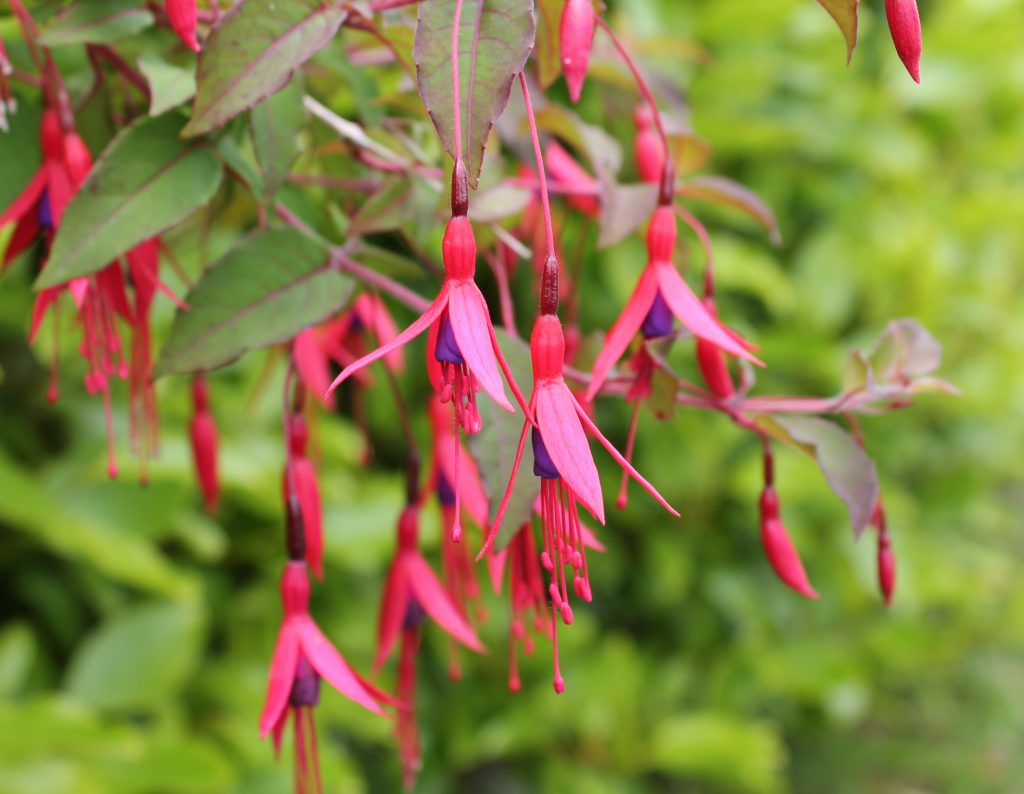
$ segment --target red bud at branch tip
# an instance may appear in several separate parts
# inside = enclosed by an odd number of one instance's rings
[[[891,33],[897,53],[915,82],[920,83],[920,59],[922,51],[922,35],[920,19],[916,0],[886,0],[886,12]]]
[[[805,597],[816,600],[819,596],[810,584],[799,555],[786,530],[779,516],[779,506],[778,497],[773,487],[767,486],[761,496],[761,540],[767,556],[778,577],[788,586]]]

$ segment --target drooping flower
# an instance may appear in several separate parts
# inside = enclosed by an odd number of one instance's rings
[[[596,219],[600,214],[601,208],[598,192],[598,182],[556,141],[552,141],[547,148],[543,158],[549,179],[564,191],[569,204],[587,216]]]
[[[585,430],[595,436],[621,467],[673,515],[679,516],[650,483],[646,481],[603,435],[574,397],[563,379],[565,341],[560,321],[554,311],[558,301],[546,295],[548,289],[557,295],[557,263],[549,260],[542,290],[542,311],[535,324],[531,337],[531,353],[534,375],[534,389],[529,406],[536,422],[531,437],[535,461],[533,474],[541,478],[541,523],[543,539],[542,565],[550,574],[549,595],[552,601],[552,631],[558,614],[566,626],[573,620],[566,569],[571,572],[573,590],[579,598],[589,602],[592,598],[586,561],[584,537],[577,507],[578,502],[602,525],[605,521],[603,496],[596,468],[587,440]],[[489,551],[499,530],[521,460],[530,423],[524,423],[508,487],[478,559]],[[555,666],[554,685],[557,693],[564,691],[555,642]]]
[[[922,50],[922,33],[917,0],[886,0],[885,4],[888,23],[896,51],[914,81],[920,84],[920,61]]]
[[[781,519],[779,500],[773,482],[773,463],[770,450],[766,447],[765,452],[765,484],[760,500],[760,533],[763,546],[770,563],[778,576],[786,585],[807,598],[817,599],[818,595],[811,585],[797,551],[789,536]]]
[[[873,509],[870,523],[876,530],[878,534],[877,543],[877,570],[879,587],[887,607],[891,607],[894,593],[896,578],[896,559],[891,547],[891,542],[887,526],[887,519],[882,501],[880,497]]]
[[[321,791],[316,742],[316,734],[312,711],[319,701],[320,680],[324,680],[341,694],[375,714],[384,714],[381,705],[390,699],[358,675],[349,665],[315,624],[308,612],[310,589],[306,563],[301,559],[289,559],[281,581],[281,593],[284,613],[271,664],[266,700],[260,720],[261,739],[272,734],[275,750],[279,753],[285,728],[290,717],[295,730],[295,781],[298,794]]]
[[[196,37],[197,13],[196,0],[165,0],[165,9],[172,29],[179,38],[187,47],[195,52],[200,52],[200,47]]]
[[[198,481],[206,510],[212,515],[216,513],[219,501],[219,483],[217,467],[217,455],[218,445],[216,425],[209,404],[209,390],[204,377],[198,374],[192,381],[193,414],[190,429],[193,457]]]
[[[655,212],[648,231],[648,263],[632,295],[622,313],[606,336],[605,343],[594,365],[592,379],[586,395],[588,402],[594,398],[617,360],[622,356],[638,331],[647,339],[669,336],[673,329],[673,317],[697,337],[733,355],[760,364],[750,353],[752,346],[717,320],[693,292],[676,269],[672,259],[677,233],[676,220],[671,206],[661,205]]]
[[[398,705],[396,735],[406,788],[411,788],[420,765],[420,748],[415,713],[416,656],[419,645],[421,627],[425,617],[429,616],[453,639],[474,651],[483,652],[484,648],[471,625],[467,622],[418,549],[419,506],[411,503],[399,518],[397,552],[387,577],[380,611],[377,652],[374,664],[375,671],[381,668],[401,635],[401,648],[396,698]]]
[[[705,384],[717,398],[725,400],[734,396],[735,391],[725,352],[719,347],[701,338],[696,338],[696,355],[699,369]],[[717,319],[717,314],[713,298],[705,296],[704,305],[710,315]]]
[[[306,560],[318,579],[323,579],[323,544],[322,507],[315,469],[307,454],[308,431],[305,419],[301,413],[296,411],[286,418],[288,447],[285,470],[283,476],[283,487],[286,501],[292,496],[296,497],[301,507],[305,531],[305,546]]]
[[[653,111],[649,104],[643,103],[637,107],[634,113],[634,122],[636,130],[636,135],[634,143],[634,153],[637,170],[642,181],[653,184],[659,185],[663,178],[665,162],[665,152],[661,139],[654,126]]]
[[[560,52],[562,67],[572,103],[579,101],[587,73],[596,23],[596,16],[592,0],[567,0],[563,9],[560,25]]]

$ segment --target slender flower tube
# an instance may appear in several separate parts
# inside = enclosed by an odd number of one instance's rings
[[[582,529],[577,502],[602,524],[605,520],[602,489],[585,431],[594,435],[618,463],[664,507],[675,516],[679,515],[601,433],[572,394],[564,380],[565,341],[560,321],[554,312],[557,307],[557,263],[551,258],[543,281],[541,311],[531,335],[531,352],[535,382],[530,408],[537,421],[531,437],[535,457],[534,474],[541,478],[541,522],[543,537],[542,565],[550,574],[549,595],[552,601],[553,632],[557,614],[567,626],[573,621],[566,569],[571,571],[573,592],[584,601],[591,601],[591,594]],[[524,423],[508,487],[478,559],[491,549],[507,508],[525,445],[530,422]],[[559,668],[556,641],[554,686],[557,693],[564,691],[565,683]]]
[[[896,578],[896,559],[891,547],[890,537],[888,532],[886,514],[881,498],[874,507],[871,519],[871,524],[878,532],[877,549],[877,567],[879,587],[887,607],[891,607],[894,594]]]
[[[172,30],[187,47],[195,52],[199,52],[200,48],[196,36],[197,13],[196,6],[196,0],[165,0],[165,7]]]
[[[920,84],[920,61],[922,50],[922,33],[917,0],[886,0],[885,4],[888,23],[896,51],[914,81]]]
[[[572,103],[579,101],[587,74],[589,61],[596,25],[596,16],[592,0],[567,0],[563,9],[560,25],[560,52],[562,67]]]
[[[304,520],[306,561],[319,580],[323,580],[323,544],[322,507],[315,469],[307,454],[308,432],[305,420],[301,413],[295,412],[286,419],[288,445],[286,466],[283,477],[283,485],[286,502],[292,495],[298,499]]]
[[[217,468],[217,458],[218,442],[216,425],[209,406],[209,389],[204,377],[198,374],[192,381],[193,414],[190,429],[193,457],[198,481],[206,510],[212,515],[216,513],[219,502],[219,482]]]
[[[760,364],[750,351],[754,347],[721,323],[707,309],[682,278],[672,262],[677,233],[676,220],[671,206],[661,205],[655,212],[648,231],[648,263],[626,307],[607,335],[604,346],[594,365],[592,379],[586,395],[587,401],[593,400],[615,363],[623,354],[638,331],[642,330],[647,338],[669,335],[672,330],[672,318],[677,319],[697,337],[733,355]]]
[[[764,458],[765,484],[760,500],[761,525],[760,529],[762,544],[773,568],[778,576],[786,585],[807,598],[818,599],[818,594],[810,584],[799,555],[781,520],[779,500],[773,484],[773,458],[770,450],[766,445]]]

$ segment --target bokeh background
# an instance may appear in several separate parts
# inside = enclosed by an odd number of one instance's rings
[[[716,244],[721,313],[762,345],[761,393],[836,393],[846,350],[870,343],[893,317],[918,318],[946,347],[942,372],[964,395],[924,397],[910,410],[866,420],[867,447],[878,461],[899,568],[896,605],[884,609],[874,582],[874,538],[854,543],[844,510],[810,461],[781,451],[778,478],[785,518],[822,599],[803,601],[777,582],[760,549],[756,510],[760,470],[757,444],[722,418],[684,411],[664,425],[645,415],[638,440],[638,465],[685,514],[675,523],[638,495],[602,535],[609,553],[590,557],[596,598],[560,636],[568,692],[554,696],[546,645],[525,665],[523,693],[507,692],[505,601],[489,600],[488,656],[466,661],[462,683],[448,681],[445,640],[429,629],[421,658],[420,712],[425,753],[422,792],[1010,792],[1024,790],[1024,580],[1020,575],[1024,502],[1024,288],[1024,17],[1018,0],[920,0],[926,36],[922,86],[913,85],[892,50],[881,0],[862,1],[860,45],[848,69],[835,25],[813,0],[630,0],[611,4],[614,24],[637,48],[646,66],[687,97],[695,130],[714,146],[710,168],[748,183],[775,209],[785,242],[776,248],[734,212],[705,212]],[[277,588],[282,548],[280,362],[258,353],[210,377],[222,440],[223,508],[216,520],[201,513],[189,461],[187,379],[160,383],[164,446],[147,488],[139,487],[122,441],[123,477],[105,481],[102,406],[82,394],[75,356],[67,351],[60,403],[45,404],[45,350],[26,347],[30,274],[16,269],[0,291],[0,793],[280,792],[290,790],[290,763],[277,764],[256,728],[279,611]],[[317,426],[326,519],[328,584],[314,595],[317,619],[357,668],[369,669],[378,601],[402,497],[402,444],[383,382],[369,409],[377,459],[364,469],[360,435],[343,411]],[[326,690],[318,710],[326,791],[396,792],[401,780],[387,725]],[[581,305],[584,329],[606,327],[629,292],[643,253],[636,240],[588,257]],[[629,143],[628,94],[592,89],[580,111]],[[621,403],[601,402],[598,418],[621,444],[629,417]],[[372,113],[375,85],[351,73],[350,113]],[[214,230],[202,243],[216,252],[239,230]],[[422,534],[436,562],[437,518],[429,515]],[[194,244],[187,227],[173,238],[187,262]],[[411,400],[426,393],[418,374],[404,381]],[[606,491],[613,494],[618,479],[604,466]]]

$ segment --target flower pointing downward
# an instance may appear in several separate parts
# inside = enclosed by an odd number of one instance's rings
[[[902,62],[915,82],[920,83],[920,61],[922,50],[922,32],[918,8],[916,0],[886,0],[886,11],[888,23],[895,47]]]

